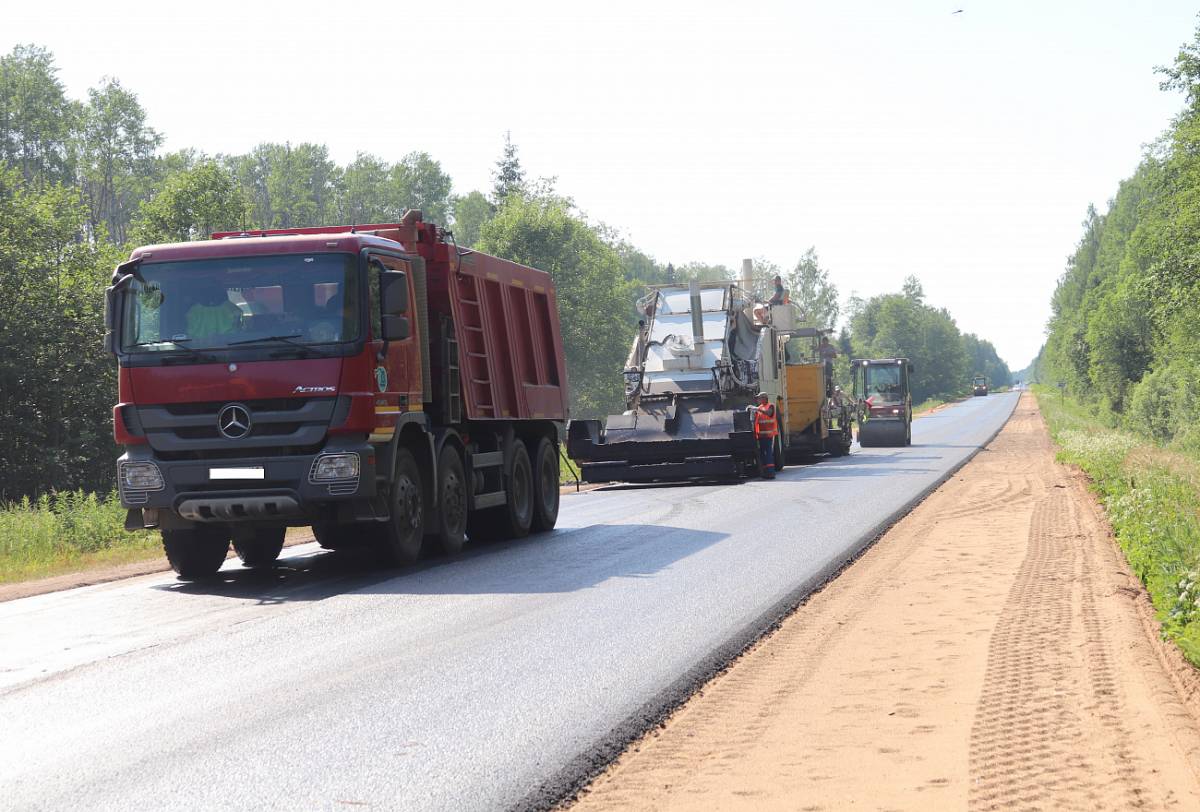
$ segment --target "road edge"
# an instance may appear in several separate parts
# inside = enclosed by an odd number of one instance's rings
[[[80,588],[112,583],[149,575],[171,572],[171,566],[159,549],[154,556],[117,565],[111,565],[67,572],[31,580],[0,583],[0,603],[18,600]],[[315,542],[315,538],[310,531],[306,536],[297,535],[285,539],[284,548]],[[231,548],[226,555],[227,560],[237,556]]]
[[[897,523],[991,444],[1008,423],[1020,402],[1022,390],[997,429],[954,466],[854,542],[841,560],[831,562],[816,574],[805,579],[783,598],[612,729],[600,742],[574,758],[564,767],[509,808],[515,810],[549,810],[562,808],[574,801],[585,788],[635,742],[652,729],[663,726],[669,717],[714,678],[725,672],[746,652],[774,631],[816,594],[855,562]]]

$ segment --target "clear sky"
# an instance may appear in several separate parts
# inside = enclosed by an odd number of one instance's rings
[[[486,187],[508,130],[530,175],[551,176],[591,219],[609,224],[661,261],[737,264],[744,256],[763,256],[788,267],[813,245],[843,295],[897,291],[908,273],[920,277],[930,303],[948,308],[962,329],[990,339],[1013,368],[1025,367],[1040,347],[1054,284],[1078,239],[1088,203],[1103,207],[1183,102],[1159,89],[1153,66],[1169,63],[1197,26],[1197,6],[1174,1],[864,0],[857,2],[540,2],[467,0],[415,3],[214,2],[193,4],[59,1],[47,6],[28,2],[4,10],[0,50],[28,41],[51,49],[70,94],[78,99],[107,74],[137,93],[168,148],[241,153],[264,141],[324,142],[341,164],[365,150],[392,161],[415,149],[430,152],[454,178],[457,193]]]

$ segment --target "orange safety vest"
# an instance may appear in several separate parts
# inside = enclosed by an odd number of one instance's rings
[[[769,403],[764,406],[757,406],[754,411],[754,430],[756,437],[765,437],[772,438],[776,436],[777,432],[777,423],[775,413],[775,406]]]

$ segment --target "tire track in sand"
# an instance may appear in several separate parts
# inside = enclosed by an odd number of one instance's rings
[[[1108,631],[1097,613],[1097,575],[1079,519],[1079,511],[1061,488],[1037,504],[1032,515],[1028,550],[992,636],[983,688],[970,737],[971,809],[1080,809],[1141,807],[1148,793],[1142,777],[1146,767],[1139,762],[1122,719],[1126,711],[1105,641]],[[1065,638],[1080,645],[1061,646]]]

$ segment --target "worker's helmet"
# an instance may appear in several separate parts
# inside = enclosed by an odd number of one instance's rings
[[[770,398],[769,394],[765,392],[759,392],[756,396],[756,400],[761,400]]]

